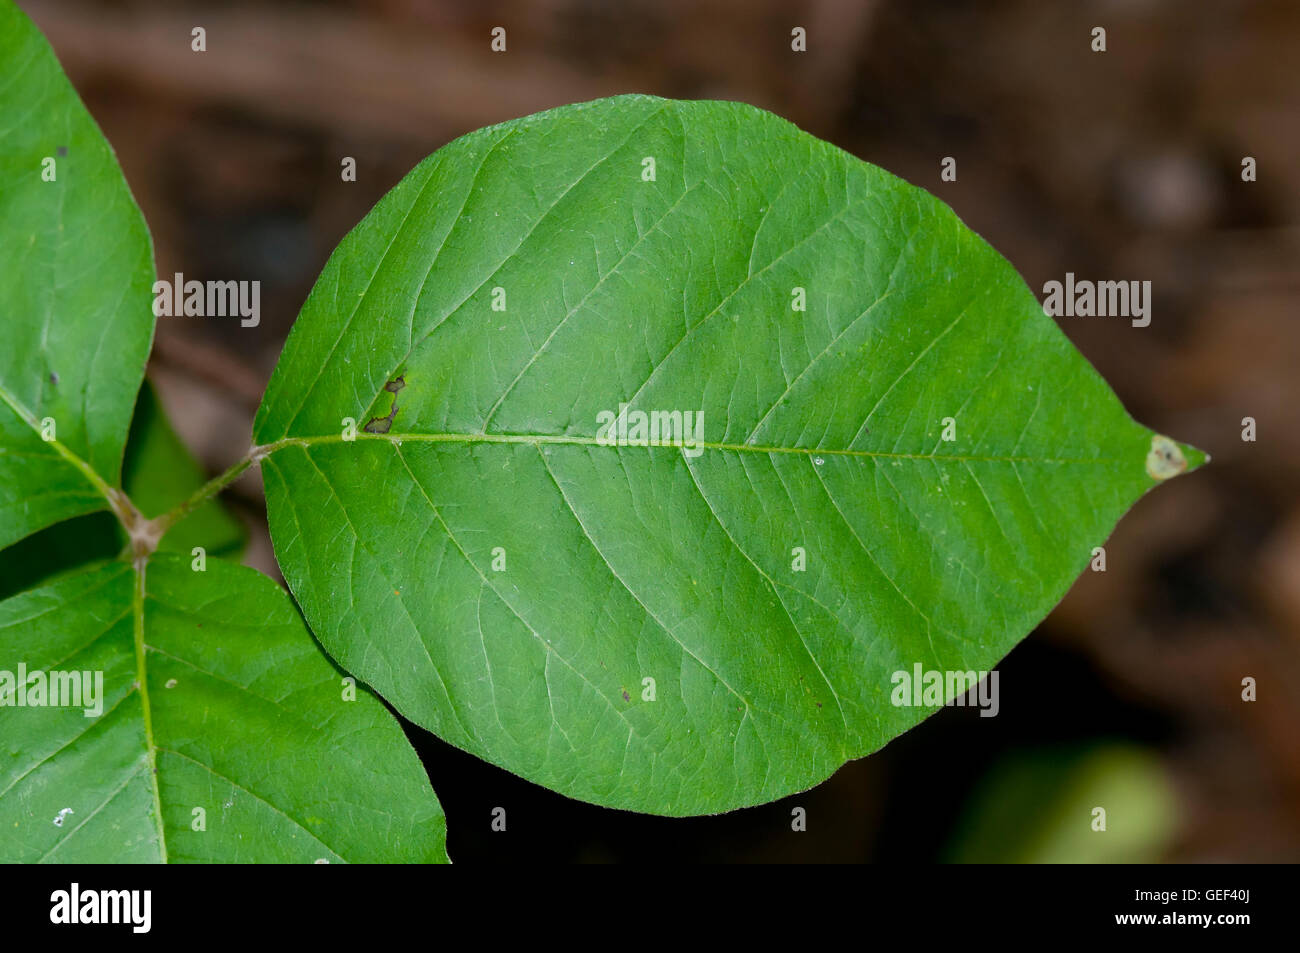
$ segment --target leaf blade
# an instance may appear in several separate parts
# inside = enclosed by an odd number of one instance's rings
[[[847,759],[872,752],[934,709],[890,705],[893,674],[916,665],[961,671],[989,669],[1057,602],[1121,514],[1158,480],[1143,467],[1153,441],[1041,309],[1012,267],[934,198],[749,106],[622,97],[541,114],[469,135],[425,160],[338,248],[304,308],[260,408],[254,437],[275,449],[263,464],[273,541],[284,575],[324,647],[410,718],[454,744],[565,794],[611,806],[668,814],[706,813],[770,800],[817,783]],[[692,455],[671,446],[603,446],[598,415],[621,409],[702,412],[706,430]],[[345,416],[362,429],[351,442],[339,435]],[[804,549],[812,571],[794,570],[795,550]],[[645,677],[655,678],[656,700],[641,700]],[[643,179],[644,157],[656,158],[657,178]],[[802,287],[808,311],[791,307]]]
[[[0,707],[0,734],[9,753],[0,772],[0,818],[7,832],[4,855],[10,862],[194,862],[445,861],[445,820],[414,753],[383,706],[361,688],[354,702],[342,700],[342,675],[319,653],[284,591],[254,571],[213,559],[205,573],[193,573],[180,557],[156,556],[148,568],[147,591],[136,601],[136,574],[125,562],[106,563],[0,603],[0,638],[6,670],[102,671],[104,681],[103,714],[91,720],[78,707]],[[136,688],[143,667],[148,690]],[[196,831],[199,807],[205,827]]]
[[[7,225],[0,235],[0,256],[10,265],[0,277],[0,309],[8,340],[0,355],[0,528],[0,547],[56,522],[106,507],[102,486],[117,487],[127,431],[155,327],[150,295],[153,278],[152,245],[144,222],[108,144],[78,98],[45,39],[14,3],[0,4],[0,59],[15,66],[0,89],[0,115],[6,116],[5,147],[0,156],[0,216]],[[55,423],[57,444],[42,440],[38,430],[47,418]],[[47,162],[53,162],[54,181],[41,178]]]

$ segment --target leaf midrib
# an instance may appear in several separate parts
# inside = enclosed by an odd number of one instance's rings
[[[811,457],[834,456],[862,458],[928,461],[1081,465],[1121,464],[1123,459],[1110,457],[1070,458],[992,455],[908,453],[840,448],[806,448],[704,441],[691,443],[646,440],[634,443],[615,443],[583,435],[478,433],[445,432],[441,433],[373,433],[360,431],[347,438],[340,433],[287,437],[256,448],[255,453],[259,458],[291,446],[309,448],[314,446],[363,441],[379,441],[400,445],[406,442],[482,444],[592,446],[619,449],[694,449],[767,455],[774,454],[795,454]]]
[[[114,505],[113,489],[103,477],[82,457],[57,439],[47,439],[42,436],[43,440],[55,449],[60,456],[83,475],[87,480],[105,499],[110,509]],[[0,382],[0,401],[5,404],[39,436],[42,431],[41,423],[32,411],[9,390],[4,384]]]
[[[158,779],[157,750],[152,728],[152,714],[147,681],[146,646],[144,640],[145,573],[147,568],[147,560],[140,560],[132,566],[135,577],[132,596],[133,634],[137,686],[140,696],[151,787],[159,841],[160,862],[166,865],[168,858],[166,838]]]
[[[152,729],[152,714],[148,691],[144,638],[144,609],[146,557],[133,560],[131,566],[134,576],[131,610],[133,618],[133,642],[136,665],[136,688],[140,695],[150,782],[159,841],[160,862],[167,863],[167,848],[157,773],[156,750]],[[115,501],[113,488],[101,477],[87,461],[56,439],[46,441],[70,464],[79,471],[104,498],[109,507],[121,522],[121,515]],[[39,434],[41,429],[35,415],[2,384],[0,384],[0,399],[21,419]]]

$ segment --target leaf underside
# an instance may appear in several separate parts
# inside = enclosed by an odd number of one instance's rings
[[[630,96],[559,109],[478,131],[441,149],[406,177],[337,248],[297,321],[255,421],[255,440],[274,449],[263,465],[274,547],[287,581],[324,648],[412,720],[464,749],[561,793],[608,806],[673,815],[719,812],[801,791],[916,724],[935,708],[891,705],[895,671],[988,671],[1051,609],[1125,510],[1157,481],[1146,469],[1154,434],[1139,425],[1040,307],[1012,267],[935,198],[751,106]],[[629,410],[703,413],[702,440],[688,453],[670,439],[613,447],[599,440],[599,414]],[[1200,462],[1199,452],[1169,443],[1181,464]]]

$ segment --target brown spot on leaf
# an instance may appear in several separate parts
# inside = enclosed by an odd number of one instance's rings
[[[387,416],[381,417],[372,417],[363,428],[366,433],[384,434],[388,433],[398,410],[398,402],[395,396]],[[404,373],[385,384],[384,390],[395,395],[405,387]]]

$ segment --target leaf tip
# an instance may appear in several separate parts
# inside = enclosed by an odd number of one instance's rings
[[[1146,471],[1151,478],[1161,482],[1198,468],[1210,461],[1210,455],[1188,444],[1183,444],[1161,434],[1153,434],[1150,449],[1147,454],[1145,463]]]

